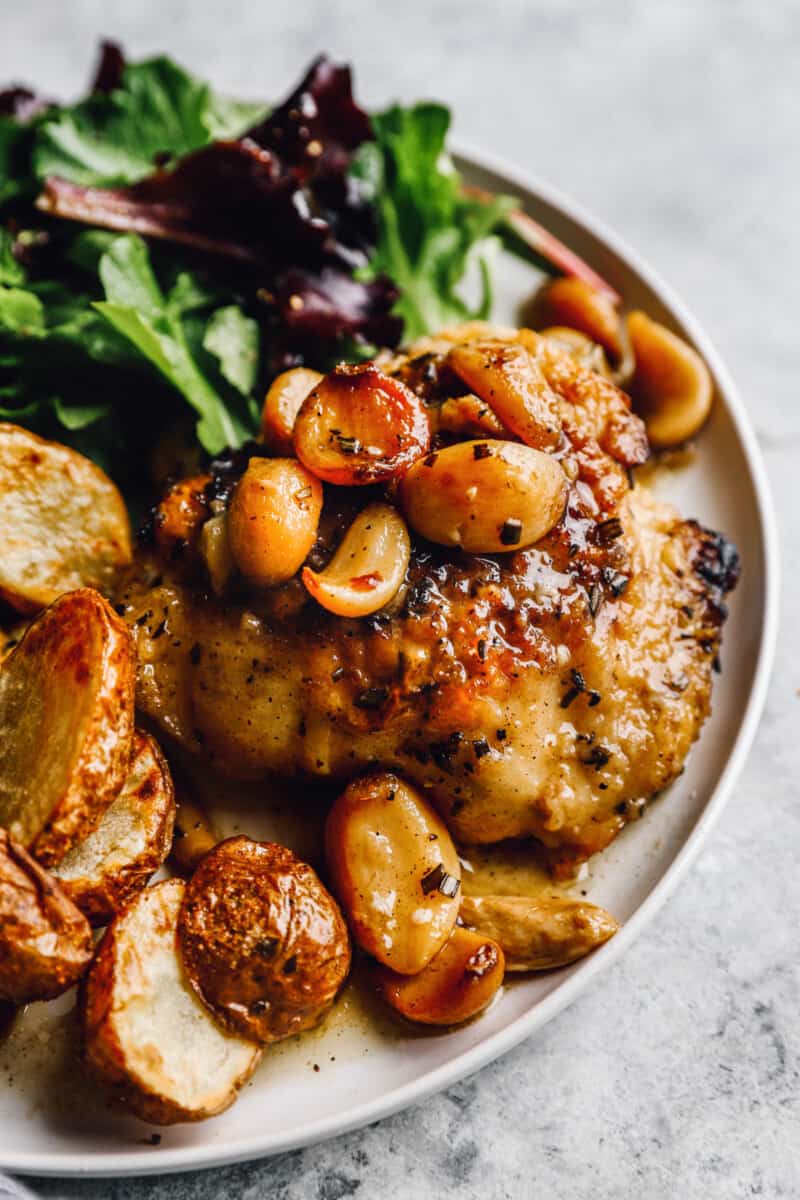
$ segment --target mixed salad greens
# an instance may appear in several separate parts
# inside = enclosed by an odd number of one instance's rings
[[[128,64],[118,47],[106,43],[88,97],[73,105],[55,104],[18,85],[0,94],[0,416],[73,444],[126,481],[158,434],[192,409],[199,444],[210,454],[242,443],[258,429],[261,395],[275,371],[304,362],[322,369],[343,358],[356,360],[452,321],[488,314],[491,301],[489,257],[512,200],[466,196],[445,146],[450,117],[446,108],[430,102],[368,115],[353,101],[350,70],[319,57],[289,97],[275,108],[229,99],[165,57]],[[469,305],[459,290],[466,272],[475,264],[481,279],[477,304]]]

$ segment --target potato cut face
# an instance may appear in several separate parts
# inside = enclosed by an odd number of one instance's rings
[[[131,756],[135,676],[135,656],[130,631],[96,590],[81,589],[61,597],[32,623],[24,637],[0,668],[0,823],[48,868],[59,862],[69,850],[91,832],[119,792],[128,773]]]
[[[87,585],[106,591],[117,569],[131,560],[131,533],[126,507],[118,490],[101,469],[75,450],[40,438],[19,426],[0,422],[0,596],[21,612],[34,612],[68,591]]]
[[[315,1026],[329,1009],[348,974],[350,963],[349,937],[340,910],[311,867],[281,845],[236,836],[221,843],[204,858],[187,886],[179,924],[179,944],[186,970],[198,995],[226,1026],[261,1043],[273,1042]]]
[[[86,920],[50,876],[4,830],[0,828],[0,1000],[19,1004],[54,998],[74,984],[87,968],[92,956],[93,947],[90,929]]]
[[[155,738],[137,729],[134,734],[132,760],[128,776],[119,794],[103,815],[98,826],[85,840],[73,847],[53,870],[62,888],[93,925],[105,924],[143,887],[164,861],[170,849],[175,815],[174,791],[168,766]]]
[[[196,997],[186,977],[176,946],[176,927],[185,885],[181,880],[168,880],[143,890],[109,926],[82,989],[81,1004],[85,1056],[88,1068],[137,1114],[147,1121],[164,1124],[201,1120],[227,1109],[261,1057],[256,1045],[223,1030]]]

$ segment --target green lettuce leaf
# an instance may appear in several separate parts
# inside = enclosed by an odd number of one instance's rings
[[[226,445],[239,446],[253,431],[252,406],[235,406],[204,372],[184,321],[185,315],[205,301],[206,296],[189,276],[181,274],[167,295],[162,291],[152,267],[146,243],[136,235],[124,235],[115,239],[100,259],[99,272],[107,298],[92,305],[151,365],[181,393],[198,415],[197,438],[209,453],[219,453]]]
[[[359,148],[353,167],[376,207],[379,224],[379,242],[368,268],[369,278],[384,272],[395,282],[402,293],[393,310],[405,320],[404,339],[409,340],[453,322],[487,317],[491,307],[489,260],[499,241],[493,235],[516,202],[510,197],[497,197],[489,203],[463,195],[460,177],[444,147],[450,122],[449,110],[438,104],[425,102],[406,108],[395,106],[371,117],[376,140]],[[471,305],[461,291],[471,266],[477,269],[479,296]]]
[[[265,106],[232,100],[216,95],[209,86],[164,56],[125,66],[121,87],[109,93],[98,93],[71,107],[54,109],[41,120],[35,134],[32,158],[35,175],[41,180],[54,175],[85,186],[112,186],[132,183],[153,172],[155,162],[189,153],[216,139],[235,137],[264,116]]]

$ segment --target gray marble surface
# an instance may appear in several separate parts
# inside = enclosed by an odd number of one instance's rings
[[[357,63],[360,95],[370,104],[431,94],[454,105],[458,135],[516,160],[554,182],[615,226],[687,297],[730,363],[747,400],[763,445],[780,515],[786,584],[778,661],[759,738],[726,812],[692,874],[626,959],[540,1034],[479,1075],[388,1121],[326,1144],[245,1167],[145,1181],[33,1181],[42,1196],[79,1200],[215,1200],[220,1197],[278,1200],[457,1197],[461,1200],[547,1196],[552,1200],[696,1197],[705,1200],[800,1196],[800,870],[800,816],[796,763],[800,696],[800,505],[798,499],[800,336],[798,329],[800,128],[800,6],[793,0],[602,0],[414,0],[382,5],[350,0],[294,0],[290,5],[166,0],[30,0],[0,7],[0,77],[31,78],[58,96],[79,90],[98,35],[119,36],[135,55],[166,48],[220,84],[256,94],[279,95],[312,53],[322,47]]]

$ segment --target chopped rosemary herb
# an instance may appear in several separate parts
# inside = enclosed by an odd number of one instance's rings
[[[522,527],[522,522],[516,518],[510,518],[504,522],[500,532],[500,540],[502,545],[507,546],[517,545],[521,541]]]

